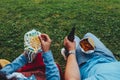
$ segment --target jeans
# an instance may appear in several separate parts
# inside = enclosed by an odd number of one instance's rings
[[[93,39],[95,46],[95,51],[91,54],[85,54],[85,53],[81,51],[79,43],[80,42],[80,38],[77,36],[75,36],[76,48],[76,57],[78,64],[79,65],[80,65],[86,62],[90,59],[96,57],[96,56],[105,57],[109,60],[112,61],[116,61],[116,59],[111,51],[99,40],[96,36],[91,33],[86,33],[88,34],[85,34],[84,38],[91,37]]]

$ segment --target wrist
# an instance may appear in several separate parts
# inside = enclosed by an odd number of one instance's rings
[[[42,52],[44,53],[42,54],[47,53],[48,53],[52,50],[47,50]]]
[[[69,55],[74,54],[75,56],[76,51],[75,53],[75,49],[71,50],[70,50],[65,53],[65,55],[68,59]]]
[[[71,54],[75,54],[75,50],[74,49],[69,51],[68,52],[69,56]]]
[[[51,50],[49,49],[43,50],[44,54],[45,53],[49,51]]]
[[[73,52],[75,53],[75,49],[73,49],[69,50],[70,53]]]
[[[28,55],[27,56],[27,51],[24,51],[23,54],[26,58]]]

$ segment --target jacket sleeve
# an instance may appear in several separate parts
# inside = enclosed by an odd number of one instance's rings
[[[7,74],[11,74],[20,68],[27,63],[27,59],[22,53],[20,56],[16,58],[13,62],[7,65],[3,68],[0,70],[1,71]]]
[[[42,54],[43,59],[46,69],[46,73],[45,71],[46,76],[46,80],[60,80],[60,76],[58,68],[54,61],[52,54],[52,52],[50,51],[47,52]]]

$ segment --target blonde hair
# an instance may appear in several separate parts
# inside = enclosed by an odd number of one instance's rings
[[[11,62],[5,59],[0,59],[0,67],[2,68],[8,64]]]

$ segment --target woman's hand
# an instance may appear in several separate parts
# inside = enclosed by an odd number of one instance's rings
[[[41,46],[43,51],[46,52],[50,50],[50,46],[52,41],[51,40],[47,34],[41,34],[39,37],[39,38],[41,42]]]

